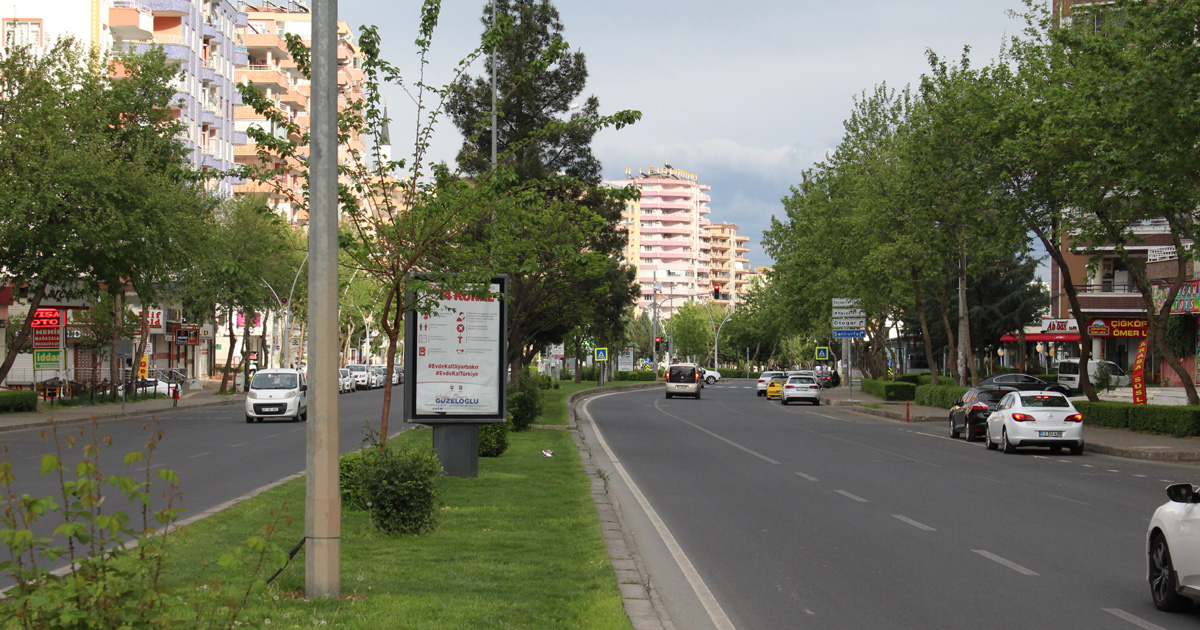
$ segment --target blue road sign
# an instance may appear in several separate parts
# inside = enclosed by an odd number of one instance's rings
[[[829,359],[829,347],[817,347],[816,350],[815,360],[821,360],[821,361]]]
[[[607,348],[595,348],[595,354],[594,361],[607,361]]]
[[[866,329],[840,329],[842,330],[835,329],[833,332],[833,338],[866,338]]]

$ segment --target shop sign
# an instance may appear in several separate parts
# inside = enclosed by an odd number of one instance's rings
[[[1042,318],[1042,333],[1060,333],[1069,332],[1078,333],[1078,328],[1077,321],[1073,318]]]
[[[164,311],[161,309],[149,309],[142,312],[142,323],[144,328],[148,334],[162,334],[166,332],[164,325]]]
[[[1143,339],[1139,345],[1132,373],[1133,401],[1135,405],[1143,405],[1147,404],[1145,388],[1144,372],[1148,340]]]
[[[1093,337],[1142,338],[1147,337],[1147,320],[1136,318],[1095,318],[1089,321],[1088,334]]]
[[[61,312],[56,309],[39,309],[35,311],[31,325],[33,329],[48,328],[60,328],[63,324],[63,320]]]
[[[33,355],[34,369],[56,369],[60,367],[61,359],[61,351],[57,349],[35,349]]]
[[[1190,280],[1182,284],[1171,309],[1171,314],[1200,313],[1200,280]],[[1152,287],[1153,300],[1156,312],[1160,309],[1166,299],[1171,287],[1171,283],[1155,283]]]
[[[59,348],[61,344],[60,328],[33,328],[33,347],[36,349],[42,349]]]

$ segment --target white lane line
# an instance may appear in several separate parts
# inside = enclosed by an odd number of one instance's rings
[[[1159,479],[1160,482],[1169,483],[1174,483],[1173,480],[1165,479]]]
[[[1133,474],[1132,476],[1136,477],[1137,478],[1146,478],[1147,476],[1143,474]]]
[[[1063,463],[1071,463],[1070,460],[1064,459],[1059,459],[1058,462]]]
[[[591,424],[600,445],[613,464],[614,468],[651,522],[708,614],[714,626],[720,630],[734,630],[735,627],[684,552],[665,524],[613,453],[592,419],[588,410],[589,399],[583,403],[581,410],[583,415]]]
[[[209,451],[211,452],[205,452],[189,456],[187,457],[190,459],[196,458],[212,454],[213,452]]]
[[[946,440],[954,442],[961,442],[959,440],[946,436],[927,433],[919,431],[912,431],[916,434],[934,438]],[[966,444],[965,440],[961,443]]]
[[[1038,576],[1039,574],[1027,568],[984,550],[974,549],[973,552],[1000,564],[1017,572],[1029,576]]]
[[[1034,458],[1037,459],[1049,460],[1049,457],[1040,455],[1034,455]]]
[[[779,465],[779,462],[737,443],[674,414],[669,413],[660,407],[660,401],[655,401],[655,408],[662,413],[678,420],[728,444],[775,465]]]
[[[153,469],[161,468],[166,466],[166,464],[155,464],[150,467],[150,470],[155,470]]]
[[[231,445],[231,448],[235,448],[243,446],[250,444],[250,442],[243,442],[237,444]]]
[[[892,516],[897,519],[924,531],[932,532],[937,530],[936,529],[899,514],[893,514]]]
[[[280,436],[280,434],[273,434],[265,436],[266,439],[275,438]]]
[[[1089,468],[1094,468],[1094,466],[1089,464],[1084,464],[1081,466]]]
[[[836,490],[837,493],[842,495],[855,501],[863,503],[869,502],[865,499],[843,490],[838,489],[840,490]]]
[[[1086,502],[1048,493],[1045,493],[1046,496],[1056,499],[1073,503],[1085,506],[1090,506],[1091,504]]]
[[[1106,471],[1114,473],[1119,473],[1120,471],[1116,469],[1109,469]]]
[[[799,472],[795,472],[795,474],[809,481],[816,482],[820,480],[812,476]]]
[[[1164,628],[1119,609],[1111,608],[1103,608],[1102,611],[1106,612],[1145,630],[1165,630]]]
[[[809,411],[810,414],[829,419],[843,421],[843,419],[835,417],[820,413]]]

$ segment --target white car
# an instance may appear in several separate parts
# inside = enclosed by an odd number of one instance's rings
[[[293,369],[269,369],[256,372],[250,383],[245,401],[245,416],[247,424],[272,418],[289,419],[296,422],[307,419],[307,386],[305,372]]]
[[[386,383],[386,366],[372,365],[368,367],[371,373],[373,382],[372,387],[373,388],[383,387]]]
[[[1017,447],[1030,446],[1050,447],[1052,453],[1059,453],[1064,446],[1069,448],[1072,455],[1081,455],[1084,449],[1083,428],[1083,417],[1063,394],[1050,391],[1013,391],[1004,396],[987,419],[985,445],[988,450],[1002,448],[1005,453],[1013,453]]]
[[[341,368],[338,370],[339,376],[339,393],[352,392],[356,391],[356,381],[352,372],[347,368]]]
[[[822,405],[820,396],[821,386],[816,378],[812,376],[791,376],[784,384],[781,394],[781,401],[782,405],[788,405],[793,401],[806,400],[815,405]]]
[[[1154,605],[1160,610],[1171,612],[1185,612],[1191,608],[1194,600],[1200,600],[1200,504],[1200,495],[1190,483],[1168,485],[1166,491],[1170,501],[1158,507],[1153,515],[1147,532],[1148,578]]]
[[[702,378],[706,384],[711,385],[722,379],[720,372],[714,369],[701,368],[701,374]]]
[[[361,364],[353,364],[346,366],[354,376],[356,384],[356,388],[368,389],[372,387],[372,378],[368,366]]]
[[[397,364],[393,367],[392,380],[392,385],[398,385],[403,383],[403,369],[401,365]]]
[[[760,397],[766,396],[767,385],[771,382],[772,377],[785,375],[785,373],[781,371],[767,371],[761,373],[757,383],[757,396]]]

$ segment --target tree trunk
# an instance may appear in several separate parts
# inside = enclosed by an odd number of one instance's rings
[[[910,271],[913,287],[913,293],[918,312],[927,362],[931,367],[931,384],[935,386],[939,385],[939,377],[936,369],[933,368],[935,361],[932,354],[933,348],[926,311],[922,299],[918,272],[915,265],[910,265]]]
[[[1027,345],[1024,327],[1022,326],[1018,332],[1018,371],[1021,373],[1028,374],[1028,354],[1026,345]]]
[[[1097,402],[1099,399],[1091,382],[1088,372],[1088,364],[1091,352],[1091,343],[1090,336],[1087,331],[1087,318],[1083,312],[1082,306],[1079,300],[1077,288],[1074,286],[1070,271],[1060,248],[1062,244],[1056,243],[1057,227],[1053,226],[1050,235],[1036,226],[1033,230],[1046,249],[1048,253],[1057,264],[1059,271],[1062,276],[1063,288],[1066,294],[1079,331],[1080,343],[1079,377],[1080,387],[1090,402]]]
[[[222,376],[221,385],[219,389],[220,394],[226,393],[227,386],[232,359],[237,343],[236,333],[234,327],[234,312],[231,306],[228,310],[229,321],[229,343],[230,347],[227,356]],[[233,388],[236,393],[236,381]]]
[[[953,329],[950,324],[949,315],[949,304],[948,302],[951,283],[951,276],[947,272],[946,280],[940,300],[943,324],[948,338],[947,348],[949,355],[947,362],[951,373],[952,380],[956,384],[960,383],[960,374],[957,364],[957,356],[956,337]]]
[[[384,396],[380,422],[379,439],[379,449],[381,454],[388,438],[390,410],[393,388],[391,375],[395,369],[395,357],[399,338],[404,321],[404,310],[402,301],[403,287],[392,287],[386,298],[381,317],[382,326],[388,338],[388,351],[386,361],[386,376],[384,386]],[[396,309],[396,313],[389,322],[389,313],[394,305]],[[398,299],[397,293],[401,294]]]
[[[243,349],[243,357],[241,363],[241,370],[243,373],[243,392],[248,391],[250,378],[249,369],[249,343],[253,312],[245,314],[242,339]]]
[[[966,259],[965,244],[960,247],[958,266],[958,295],[959,299],[958,310],[959,319],[958,324],[958,355],[957,360],[959,371],[958,386],[967,386],[967,370],[970,369],[972,385],[977,385],[978,381],[977,371],[970,362],[971,350],[969,316],[969,306],[967,302],[966,277]]]
[[[9,348],[3,363],[0,367],[0,383],[5,381],[20,350],[29,340],[32,329],[33,315],[39,307],[49,284],[42,281],[36,288],[29,301],[30,307],[20,331],[14,340],[13,346]]]
[[[582,346],[582,342],[580,337],[573,337],[573,340],[575,348],[575,368],[574,383],[579,385],[582,381],[583,359]]]

